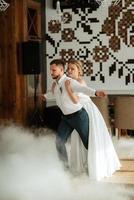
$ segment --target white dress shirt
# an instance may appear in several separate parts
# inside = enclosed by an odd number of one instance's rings
[[[70,80],[70,83],[73,91],[76,92],[81,92],[90,96],[95,96],[95,90],[89,87],[81,85],[78,81],[75,80],[68,77],[64,74],[56,84],[54,91],[54,94],[56,101],[57,106],[60,108],[64,115],[72,114],[72,113],[76,112],[82,108],[83,107],[79,102],[77,103],[73,103],[65,87],[65,82],[66,80]],[[50,95],[50,93],[46,93],[45,95],[46,99],[49,99]]]

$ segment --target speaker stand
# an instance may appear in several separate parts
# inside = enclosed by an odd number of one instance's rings
[[[34,110],[32,116],[31,116],[29,121],[29,125],[36,128],[43,127],[44,125],[44,120],[43,115],[40,110],[38,104],[37,90],[39,82],[39,75],[34,74]]]

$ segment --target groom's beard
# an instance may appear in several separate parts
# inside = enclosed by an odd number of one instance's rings
[[[55,76],[51,77],[55,80],[59,80],[60,79],[60,75]]]

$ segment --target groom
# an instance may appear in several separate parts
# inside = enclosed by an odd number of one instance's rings
[[[81,92],[86,94],[90,96],[98,96],[102,97],[106,95],[104,91],[97,91],[93,89],[86,86],[81,85],[79,82],[66,76],[64,72],[65,65],[63,61],[59,59],[56,59],[50,62],[50,70],[51,76],[53,79],[55,83],[55,85],[53,93],[56,99],[56,103],[57,105],[61,110],[63,115],[57,131],[56,142],[56,147],[60,158],[64,163],[65,167],[69,166],[68,165],[68,159],[65,144],[66,143],[68,138],[71,134],[74,129],[77,131],[86,149],[88,149],[88,145],[89,127],[89,120],[87,112],[79,102],[74,104],[71,100],[65,87],[65,81],[69,79],[73,91],[77,92]],[[50,97],[47,93],[43,95],[46,100]]]

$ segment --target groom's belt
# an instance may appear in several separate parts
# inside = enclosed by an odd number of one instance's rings
[[[81,108],[81,109],[71,114],[66,115],[62,115],[68,118],[73,117],[80,113],[85,109],[83,108]]]

